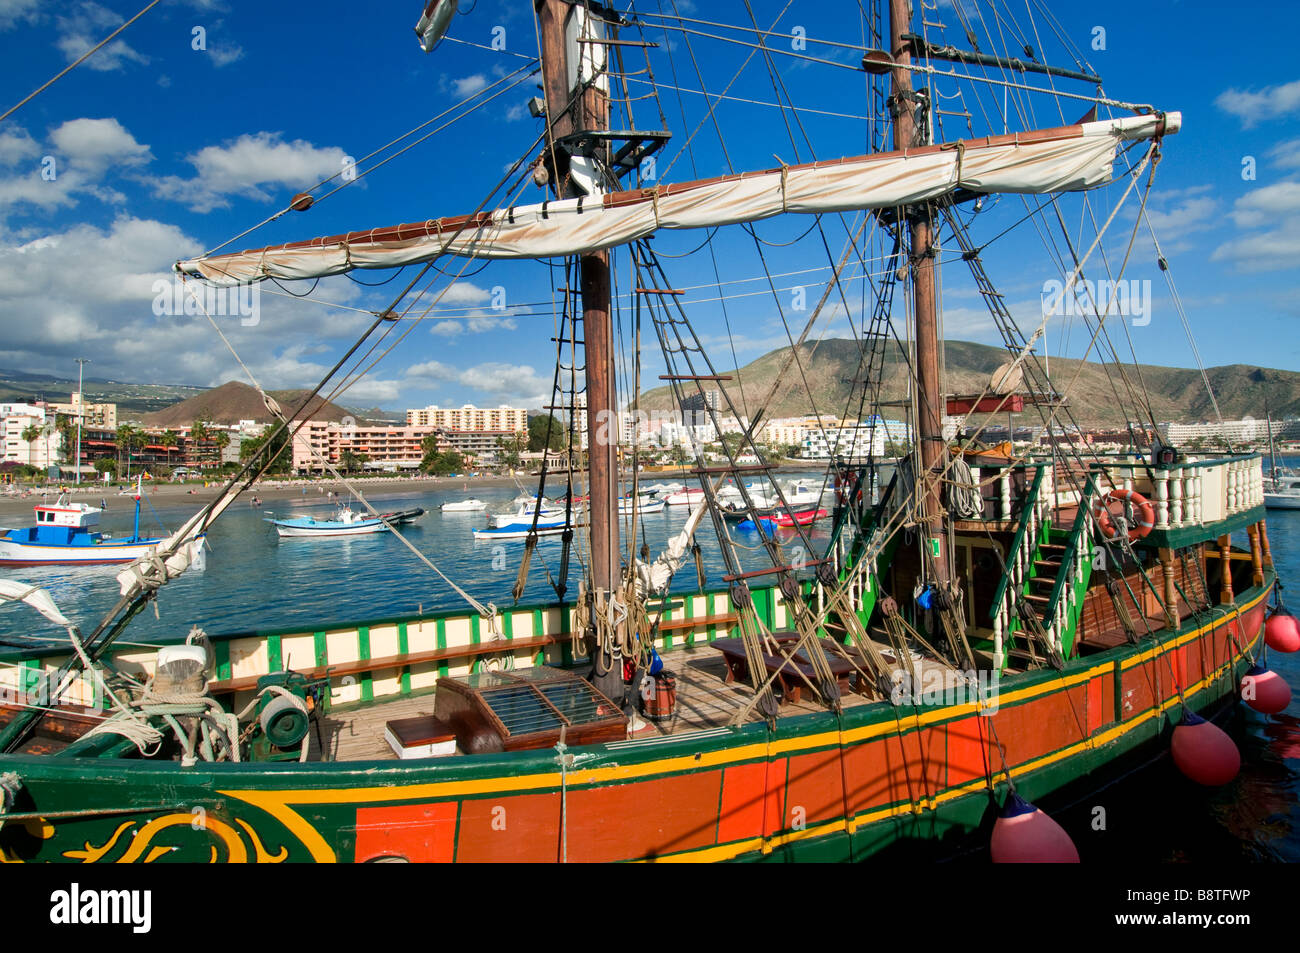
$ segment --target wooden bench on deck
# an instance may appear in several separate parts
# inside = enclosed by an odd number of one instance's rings
[[[789,659],[765,653],[763,659],[767,674],[778,673],[774,683],[780,690],[782,703],[800,701],[801,694],[810,682],[815,685],[817,681],[815,671],[806,653],[806,648],[802,648]],[[743,640],[739,638],[721,638],[713,641],[710,646],[721,652],[727,665],[726,682],[748,681],[750,677],[747,657]],[[830,670],[837,680],[841,693],[851,692],[850,676],[856,671],[850,662],[836,654],[833,647],[826,646],[825,654]],[[792,633],[775,633],[774,637],[778,644],[791,646],[799,641],[800,637]],[[830,641],[822,639],[823,644]]]

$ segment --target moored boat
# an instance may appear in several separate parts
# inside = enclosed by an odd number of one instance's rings
[[[338,508],[334,518],[322,520],[311,516],[302,516],[279,519],[270,516],[265,520],[274,526],[279,537],[314,538],[328,538],[361,535],[388,531],[392,524],[380,516],[366,516],[353,511],[350,506],[345,505]]]
[[[96,531],[102,509],[82,503],[73,503],[63,494],[53,505],[39,504],[34,507],[36,522],[34,527],[11,529],[0,535],[0,566],[74,565],[109,564],[130,562],[146,554],[161,541],[162,537],[143,537],[139,535],[140,497],[137,491],[134,530],[130,536],[118,539]]]

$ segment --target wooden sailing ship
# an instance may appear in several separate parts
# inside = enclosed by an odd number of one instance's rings
[[[906,0],[893,0],[882,47],[863,56],[863,70],[891,84],[893,149],[868,155],[646,188],[615,188],[664,137],[609,129],[609,52],[620,48],[624,18],[597,4],[536,0],[547,127],[533,175],[555,191],[550,201],[181,262],[180,272],[218,283],[308,277],[443,258],[567,257],[581,294],[565,294],[570,340],[581,310],[590,495],[583,584],[550,603],[204,636],[158,650],[118,643],[127,623],[186,563],[182,544],[204,530],[269,461],[251,462],[221,497],[174,535],[161,558],[123,573],[123,600],[91,634],[66,625],[72,648],[6,650],[0,676],[0,859],[7,861],[404,861],[859,860],[891,846],[947,846],[988,831],[1017,799],[1050,799],[1166,742],[1189,713],[1214,714],[1237,700],[1241,678],[1259,657],[1274,577],[1265,528],[1260,457],[1102,457],[1057,453],[957,460],[945,440],[932,248],[946,209],[992,192],[1059,193],[1106,183],[1121,143],[1157,144],[1180,127],[1177,113],[1155,113],[933,145],[915,119],[925,113],[911,83],[914,59],[978,62],[977,53],[935,49],[913,34]],[[608,249],[628,246],[677,397],[724,379],[706,358],[646,237],[657,231],[845,211],[863,212],[895,238],[894,264],[912,290],[918,451],[873,502],[873,466],[837,465],[832,542],[799,566],[776,533],[755,522],[770,568],[742,570],[716,497],[724,480],[742,484],[771,468],[695,460],[704,502],[690,522],[712,521],[728,570],[719,586],[684,592],[666,585],[689,551],[689,533],[654,565],[620,545],[618,447],[595,438],[601,415],[616,410]],[[421,22],[422,44],[431,49],[457,4],[433,0]],[[864,368],[875,365],[885,337],[874,327],[862,340]],[[1031,369],[1033,337],[1008,340],[1009,358]],[[1003,411],[1010,395],[984,394],[969,409]],[[645,725],[629,709],[652,697]],[[888,324],[890,302],[881,293],[875,315]],[[66,624],[55,608],[29,600],[53,621]]]

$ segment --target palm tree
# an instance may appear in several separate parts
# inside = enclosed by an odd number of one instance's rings
[[[219,467],[225,449],[230,444],[231,440],[230,434],[226,431],[218,431],[213,435],[212,439],[217,451],[216,456],[216,461]]]
[[[211,438],[211,432],[208,427],[209,418],[201,416],[192,421],[189,438],[192,448],[192,454],[196,463],[202,464],[203,444]]]
[[[171,429],[166,429],[158,438],[158,443],[165,448],[167,456],[167,462],[170,467],[171,461],[170,457],[173,450],[179,445],[180,439],[179,434]]]
[[[118,451],[118,472],[122,473],[122,452],[126,450],[127,456],[126,474],[129,479],[130,451],[135,431],[134,427],[129,424],[121,424],[116,428],[114,441]]]
[[[42,425],[33,423],[24,428],[19,436],[28,444],[29,466],[35,466],[32,462],[35,442],[41,438],[46,431]]]

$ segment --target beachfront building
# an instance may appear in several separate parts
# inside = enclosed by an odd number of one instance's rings
[[[62,439],[55,425],[55,418],[43,405],[33,404],[9,403],[0,405],[0,441],[3,451],[0,455],[0,463],[23,464],[42,470],[57,464]],[[39,433],[34,440],[27,440],[24,434],[30,434],[33,427],[39,428]]]
[[[526,434],[528,430],[528,413],[526,409],[503,405],[495,408],[479,408],[469,403],[459,408],[441,408],[435,405],[420,409],[407,409],[406,420],[408,426],[440,429],[446,432],[519,433]]]
[[[886,446],[886,436],[884,428],[859,425],[810,429],[806,433],[802,445],[801,456],[806,459],[828,459],[835,457],[857,460],[870,456],[884,458]]]
[[[49,403],[45,406],[51,415],[65,415],[73,418],[74,422],[80,416],[83,430],[89,428],[105,430],[115,430],[118,425],[117,407],[115,403],[92,403],[84,401],[84,395],[80,393],[71,393],[69,403]]]
[[[451,436],[432,426],[370,425],[345,425],[337,422],[307,421],[294,437],[292,467],[296,473],[317,474],[326,472],[324,460],[337,467],[343,462],[345,452],[364,459],[362,466],[368,470],[396,472],[417,470],[424,457],[423,440],[431,434],[439,434],[438,448],[441,452],[455,448],[468,453],[447,438]],[[490,445],[495,449],[495,441]]]
[[[1185,447],[1198,441],[1212,447],[1266,444],[1268,437],[1268,426],[1265,418],[1257,419],[1248,417],[1243,419],[1185,424],[1171,422],[1160,424],[1159,428],[1165,440],[1172,445]],[[1276,425],[1273,433],[1277,436]]]

